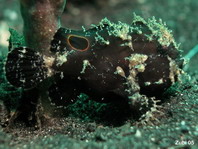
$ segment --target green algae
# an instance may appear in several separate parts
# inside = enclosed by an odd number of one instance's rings
[[[0,101],[1,99],[4,103],[7,109],[10,111],[14,110],[18,107],[20,100],[22,92],[22,89],[13,87],[13,86],[8,83],[6,79],[4,69],[5,69],[4,66],[6,60],[5,56],[0,62],[0,96]],[[11,49],[18,47],[25,45],[24,37],[21,35],[15,30],[11,28],[9,28],[10,35],[9,42],[9,50],[13,50]]]
[[[111,22],[108,18],[105,18],[100,21],[98,25],[92,24],[91,27],[96,28],[96,35],[95,40],[101,43],[102,44],[109,45],[110,43],[110,41],[106,40],[103,36],[99,34],[98,30],[99,30],[105,26],[109,26],[107,28],[108,35],[120,38],[124,41],[126,41],[127,42],[121,45],[122,46],[129,46],[132,50],[133,48],[133,46],[131,42],[129,41],[131,41],[133,37],[129,34],[131,33],[144,34],[142,35],[146,36],[149,41],[153,41],[157,40],[159,44],[163,47],[168,47],[172,44],[175,49],[179,50],[179,48],[180,44],[177,44],[172,34],[172,30],[168,29],[166,23],[163,22],[162,19],[157,20],[154,16],[151,18],[147,19],[147,20],[140,16],[134,13],[133,15],[132,24],[135,25],[135,24],[144,25],[149,29],[149,32],[145,32],[143,28],[136,26],[130,26],[129,24],[118,21],[118,23]],[[85,29],[84,27],[81,28]]]
[[[21,96],[22,90],[18,88],[16,88],[10,85],[7,81],[5,77],[4,70],[3,72],[4,67],[4,63],[5,59],[4,58],[1,62],[0,60],[0,100],[3,101],[6,107],[9,111],[11,110],[15,110],[19,104],[19,101]]]
[[[11,50],[15,48],[25,46],[25,41],[24,36],[18,33],[15,29],[9,28],[10,35],[9,42],[9,50]]]
[[[176,49],[179,49],[179,45],[175,42],[175,38],[174,40],[172,33],[172,30],[168,29],[166,23],[163,23],[162,19],[158,19],[160,20],[158,22],[155,17],[150,18],[146,21],[145,19],[140,16],[139,16],[134,13],[134,15],[133,22],[131,23],[141,22],[147,26],[148,26],[148,27],[151,32],[151,34],[146,35],[149,40],[150,41],[154,40],[156,37],[160,45],[167,47],[171,45],[172,43]],[[141,31],[137,31],[141,33],[143,32]]]
[[[130,110],[128,106],[126,105],[120,105],[112,103],[100,103],[90,99],[87,95],[82,93],[83,94],[80,94],[76,102],[75,103],[70,105],[66,108],[69,115],[69,116],[78,118],[83,121],[86,122],[97,122],[106,125],[115,126],[119,126],[123,124],[128,120],[132,113],[129,112]],[[111,121],[108,120],[111,119]],[[131,122],[133,121],[132,119]]]

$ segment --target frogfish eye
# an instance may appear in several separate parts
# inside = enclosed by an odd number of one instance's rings
[[[75,50],[83,52],[84,51],[88,50],[89,46],[89,40],[86,38],[82,36],[74,35],[72,35],[72,34],[68,36],[67,41],[67,42],[72,49]]]

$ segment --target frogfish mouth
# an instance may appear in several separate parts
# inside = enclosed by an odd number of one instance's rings
[[[107,19],[103,19],[98,26],[94,25],[89,29],[84,29],[78,31],[65,28],[59,28],[55,34],[51,42],[50,55],[45,55],[27,47],[19,47],[12,50],[8,55],[5,67],[7,80],[15,87],[21,87],[25,89],[30,89],[36,87],[41,83],[48,78],[53,77],[53,81],[47,91],[52,103],[59,106],[74,102],[77,96],[81,93],[85,93],[93,99],[97,101],[105,102],[122,101],[129,101],[132,103],[142,102],[141,98],[157,97],[163,94],[163,92],[178,80],[182,71],[183,61],[177,46],[171,33],[163,23],[158,23],[152,19],[147,22],[140,17],[136,17],[131,25],[120,22],[116,23],[112,23]]]

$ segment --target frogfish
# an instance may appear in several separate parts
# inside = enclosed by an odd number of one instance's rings
[[[92,99],[101,102],[115,102],[119,101],[128,102],[131,106],[140,105],[146,105],[150,98],[157,98],[161,96],[166,89],[179,80],[179,78],[182,73],[183,61],[180,51],[170,31],[162,21],[157,22],[154,18],[147,21],[137,15],[131,25],[122,22],[114,23],[105,18],[97,25],[92,25],[91,29],[73,30],[61,27],[57,30],[51,42],[51,47],[48,55],[37,52],[37,50],[26,47],[18,47],[13,49],[8,55],[5,67],[7,80],[15,87],[21,87],[24,89],[31,89],[36,87],[47,79],[52,77],[49,88],[46,91],[52,104],[59,106],[65,106],[75,101],[80,93],[85,93]]]

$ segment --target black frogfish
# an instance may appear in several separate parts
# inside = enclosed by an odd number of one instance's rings
[[[137,104],[142,105],[147,103],[150,98],[155,98],[161,96],[163,92],[178,80],[182,71],[183,61],[177,46],[171,33],[160,20],[158,24],[154,18],[147,21],[137,15],[131,25],[120,22],[114,24],[107,19],[103,19],[98,26],[94,25],[88,30],[84,29],[77,31],[64,28],[59,28],[51,42],[51,47],[49,55],[45,55],[27,47],[19,47],[12,50],[8,55],[5,67],[7,80],[14,86],[29,89],[36,87],[48,78],[53,78],[50,86],[47,91],[52,103],[58,106],[63,106],[74,101],[80,93],[84,93],[96,101],[103,102],[126,101],[133,106]]]

